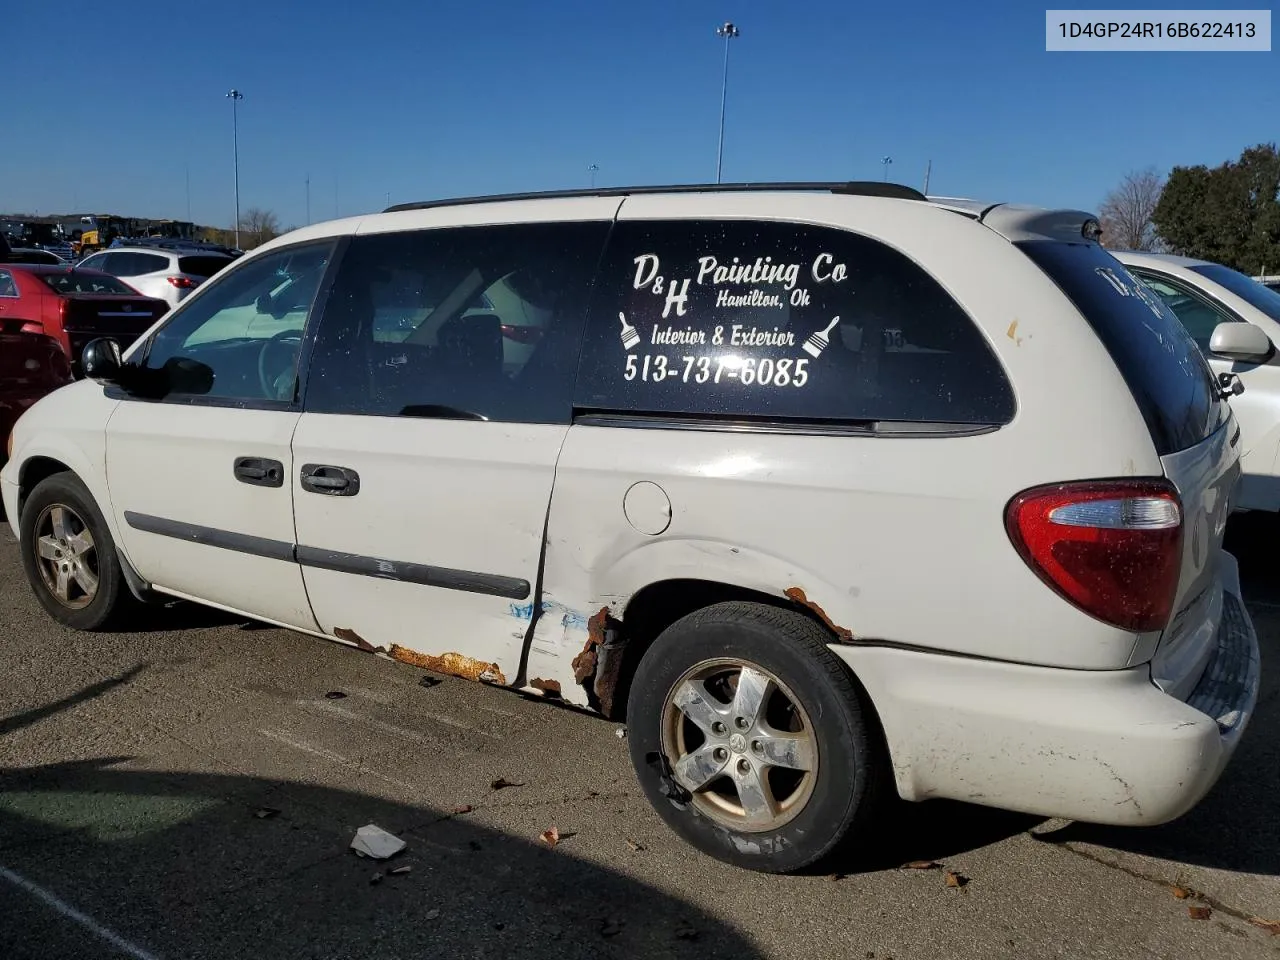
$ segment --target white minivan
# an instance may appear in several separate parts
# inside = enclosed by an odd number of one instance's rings
[[[1240,476],[1239,432],[1221,383],[1166,306],[1097,243],[1098,222],[1086,212],[933,201],[903,186],[858,183],[642,188],[424,203],[300,229],[257,249],[210,280],[121,356],[110,340],[85,347],[86,380],[44,398],[17,423],[0,488],[33,591],[52,616],[75,629],[104,629],[153,596],[187,598],[441,672],[522,690],[626,720],[632,762],[646,795],[673,829],[705,853],[760,871],[798,871],[871,834],[882,799],[942,797],[1105,824],[1158,824],[1183,814],[1213,786],[1238,744],[1258,695],[1258,645],[1222,535]]]

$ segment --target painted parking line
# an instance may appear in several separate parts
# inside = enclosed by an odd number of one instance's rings
[[[7,868],[0,866],[0,878],[23,890],[57,912],[136,960],[160,960],[157,956],[130,942],[70,905],[52,893]]]
[[[278,729],[258,729],[259,735],[295,750],[327,760],[363,775],[368,775],[417,794],[422,790],[419,786],[389,776],[337,753],[295,738]]]

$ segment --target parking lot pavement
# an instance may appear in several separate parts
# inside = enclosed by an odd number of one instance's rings
[[[54,627],[27,591],[11,534],[0,536],[0,957],[269,958],[452,957],[776,957],[783,958],[1268,957],[1280,952],[1280,941],[1249,918],[1280,920],[1279,699],[1273,659],[1280,646],[1280,586],[1273,582],[1274,527],[1243,537],[1232,531],[1264,649],[1263,701],[1235,763],[1208,799],[1180,822],[1143,831],[1056,824],[949,802],[912,806],[888,824],[875,852],[834,876],[770,877],[737,870],[696,854],[673,837],[640,797],[614,724],[495,689],[430,675],[404,665],[187,605],[159,612],[137,633],[86,636]],[[355,857],[347,848],[356,828],[371,821],[406,839],[409,848],[386,866]],[[941,870],[902,870],[898,865],[920,859],[940,861]],[[538,838],[553,825],[562,839],[553,850]],[[946,870],[969,878],[967,886],[947,886]],[[497,777],[517,785],[494,790]]]

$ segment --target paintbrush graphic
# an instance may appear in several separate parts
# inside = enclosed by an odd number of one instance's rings
[[[816,359],[829,344],[829,334],[838,323],[841,318],[837,315],[825,329],[810,335],[801,348],[812,357]]]
[[[621,329],[620,336],[624,349],[629,350],[636,346],[640,341],[641,338],[634,327],[628,323],[624,314],[620,311],[619,316],[622,325]]]

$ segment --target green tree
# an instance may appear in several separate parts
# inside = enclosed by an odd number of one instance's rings
[[[1211,169],[1203,165],[1173,168],[1151,218],[1160,236],[1174,252],[1224,264],[1254,275],[1272,264],[1280,263],[1280,154],[1273,143],[1247,148],[1238,159]]]

